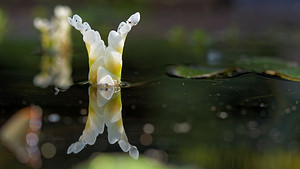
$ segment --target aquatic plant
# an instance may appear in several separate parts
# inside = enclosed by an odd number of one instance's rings
[[[106,84],[110,86],[120,85],[119,84],[121,80],[122,58],[123,49],[125,40],[127,35],[133,26],[137,25],[140,19],[140,14],[137,12],[129,17],[129,19],[125,22],[121,22],[118,27],[117,31],[114,30],[110,31],[108,38],[108,46],[106,47],[98,31],[93,30],[87,22],[82,22],[81,17],[76,14],[72,18],[68,18],[70,24],[78,30],[80,31],[83,36],[83,40],[85,43],[88,52],[89,60],[89,81],[94,84]]]
[[[98,135],[103,133],[106,124],[107,127],[108,139],[110,144],[118,143],[120,147],[124,152],[128,152],[131,157],[138,160],[139,153],[137,148],[129,143],[125,131],[123,124],[121,112],[122,110],[122,105],[120,88],[118,87],[103,88],[103,87],[93,85],[89,87],[89,112],[87,120],[86,125],[78,141],[70,145],[68,149],[67,154],[80,152],[87,144],[91,145],[95,144],[96,139]]]
[[[50,20],[43,18],[35,18],[33,22],[35,27],[41,32],[41,40],[42,48],[44,53],[42,57],[41,64],[41,72],[35,76],[33,81],[36,86],[42,87],[46,87],[53,84],[54,85],[61,88],[68,88],[72,83],[72,79],[71,75],[72,71],[71,64],[71,50],[72,42],[71,44],[70,26],[68,23],[66,18],[72,14],[72,12],[70,8],[66,6],[57,6],[54,10],[55,17]]]

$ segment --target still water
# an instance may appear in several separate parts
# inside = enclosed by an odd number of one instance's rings
[[[175,168],[200,168],[209,169],[234,168],[254,168],[258,169],[269,168],[300,168],[300,144],[299,140],[300,128],[300,94],[299,83],[265,77],[254,74],[247,74],[232,78],[214,80],[210,79],[190,79],[172,78],[160,72],[132,72],[124,70],[124,80],[132,82],[129,86],[113,91],[107,89],[91,87],[87,84],[78,84],[71,86],[68,90],[58,91],[52,86],[44,89],[32,86],[32,79],[35,73],[30,71],[1,71],[1,79],[0,90],[0,104],[1,110],[0,124],[3,128],[18,110],[31,105],[39,106],[43,114],[40,119],[42,123],[41,128],[34,132],[38,137],[38,143],[35,147],[39,148],[42,168],[72,168],[85,161],[97,156],[109,156],[113,159],[122,157],[133,161],[139,151],[139,160],[149,158]],[[18,128],[15,124],[15,130],[18,135],[10,136],[13,140],[19,139],[18,144],[9,149],[8,142],[2,141],[0,148],[0,168],[29,168],[17,160],[14,150],[25,145],[20,140],[26,140],[19,135],[26,135],[30,129],[23,127]],[[68,148],[74,143],[82,141],[84,137],[93,139],[84,141],[85,144],[72,149]],[[136,151],[129,152],[136,145]],[[96,109],[103,114],[92,111]],[[125,140],[122,144],[119,140]]]

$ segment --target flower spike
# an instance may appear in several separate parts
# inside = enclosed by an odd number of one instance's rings
[[[106,47],[98,31],[93,30],[87,22],[82,23],[82,19],[79,15],[75,14],[72,18],[68,18],[69,23],[76,29],[80,31],[83,36],[83,41],[85,42],[89,57],[89,65],[90,69],[89,74],[89,79],[91,83],[96,84],[100,84],[104,83],[108,85],[119,85],[121,77],[122,61],[122,56],[124,44],[127,35],[133,26],[137,25],[140,19],[140,14],[141,13],[137,12],[130,16],[126,22],[121,22],[118,27],[117,31],[112,30],[109,34],[108,39],[108,46]],[[111,79],[112,79],[114,83],[111,83]]]

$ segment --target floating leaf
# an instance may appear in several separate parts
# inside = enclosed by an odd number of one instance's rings
[[[296,62],[288,62],[278,59],[274,58],[260,57],[254,57],[252,58],[243,58],[237,61],[232,63],[232,65],[225,67],[219,68],[221,67],[208,67],[192,65],[178,65],[170,67],[168,71],[168,75],[177,77],[186,78],[223,78],[230,77],[238,75],[245,73],[254,73],[265,74],[273,76],[278,76],[284,79],[292,81],[300,81],[300,70]]]
[[[169,68],[168,74],[171,76],[179,77],[184,78],[208,78],[217,77],[221,78],[226,77],[230,77],[234,74],[233,73],[237,71],[235,68],[222,68],[210,67],[206,67],[191,65],[177,65],[179,66],[174,66]]]
[[[252,58],[245,58],[241,59],[235,63],[235,67],[239,67],[244,70],[250,72],[263,73],[274,76],[278,76],[284,79],[294,81],[300,81],[300,70],[298,66],[298,63],[294,62],[287,62],[280,59],[275,58],[263,57],[256,57]]]

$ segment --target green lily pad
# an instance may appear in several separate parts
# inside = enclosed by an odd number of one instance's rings
[[[300,69],[298,63],[294,62],[287,62],[283,60],[275,58],[261,57],[256,57],[252,58],[247,58],[241,59],[235,63],[235,66],[243,69],[249,72],[263,73],[274,76],[278,76],[284,79],[294,81],[300,81]]]
[[[173,66],[168,69],[168,75],[172,76],[184,78],[225,78],[235,76],[240,74],[245,73],[251,72],[261,74],[265,74],[273,76],[277,76],[287,80],[294,81],[300,81],[300,69],[296,62],[287,62],[280,59],[264,57],[254,57],[252,58],[243,58],[234,62],[230,66],[219,68],[221,67],[207,67],[191,65],[179,65]]]
[[[221,78],[234,76],[232,75],[235,74],[236,70],[235,68],[224,68],[210,67],[206,67],[191,65],[176,65],[178,66],[173,66],[169,68],[168,73],[171,76],[179,77],[184,78]]]

